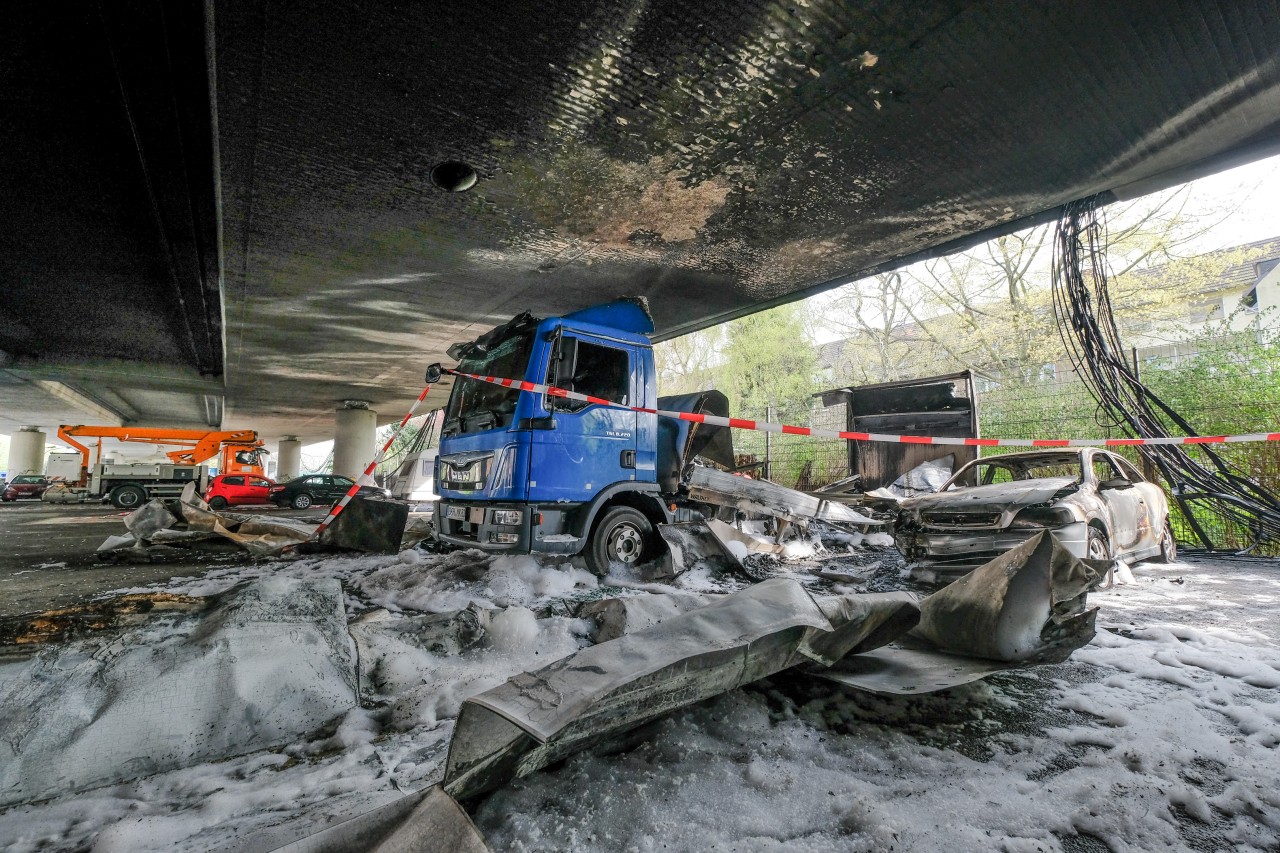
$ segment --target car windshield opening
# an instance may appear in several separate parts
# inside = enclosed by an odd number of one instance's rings
[[[510,426],[521,391],[463,377],[456,377],[445,415],[444,432],[450,435],[466,434]],[[533,345],[536,327],[529,327],[512,333],[490,346],[483,352],[471,351],[459,363],[457,371],[501,378],[524,379]]]
[[[1081,457],[1077,454],[1048,454],[1031,457],[992,457],[972,463],[961,470],[947,487],[956,488],[1050,478],[1066,478],[1077,481],[1082,479]]]

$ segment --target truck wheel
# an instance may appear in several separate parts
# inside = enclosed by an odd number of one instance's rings
[[[302,493],[295,496],[292,501],[291,504],[294,509],[306,509],[312,506],[313,501],[311,495],[304,493]]]
[[[141,505],[146,499],[146,495],[143,489],[135,485],[122,485],[111,491],[109,499],[114,506],[121,509],[132,509]]]
[[[657,557],[657,547],[654,541],[654,530],[648,519],[638,510],[620,505],[609,510],[597,521],[585,554],[587,564],[591,571],[600,577],[608,574],[611,563],[621,563],[628,566],[640,565]]]
[[[228,503],[225,497],[221,496],[215,496],[208,502],[211,509],[216,510],[221,510],[227,507]]]

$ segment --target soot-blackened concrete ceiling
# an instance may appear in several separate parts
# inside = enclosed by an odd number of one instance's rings
[[[145,204],[147,186],[122,167],[136,133],[121,136],[100,59],[56,90],[94,115],[70,121],[76,130],[102,120],[110,150],[94,154],[60,136],[79,176],[98,182],[78,220],[65,204],[72,179],[51,166],[31,179],[29,193],[54,184],[53,200],[28,225],[29,243],[0,270],[30,276],[33,293],[88,267],[110,269],[139,296],[129,323],[105,323],[94,340],[118,340],[129,328],[160,329],[159,339],[137,357],[204,371],[207,354],[182,342],[216,323],[224,345],[227,423],[319,439],[330,435],[333,408],[345,399],[367,399],[389,421],[417,394],[423,364],[443,357],[445,347],[523,310],[553,314],[624,295],[647,295],[662,335],[688,331],[1046,214],[1066,201],[1103,192],[1133,195],[1278,150],[1280,137],[1280,10],[1275,2],[941,2],[933,3],[724,0],[631,2],[283,3],[254,0],[160,5],[158,0],[121,7],[162,30],[118,88],[158,116],[150,136],[183,141],[182,158],[151,156],[162,202],[184,176],[192,210]],[[216,204],[223,312],[212,312],[187,290],[177,310],[170,294],[183,269],[207,274],[207,209]],[[198,173],[201,91],[189,81],[197,63],[210,78],[219,182]],[[463,161],[479,173],[474,188],[450,194],[432,184],[432,168],[445,161]],[[143,62],[155,43],[167,44],[173,78],[148,90]],[[37,346],[0,331],[0,348],[24,359],[59,359],[58,345]],[[205,56],[172,48],[202,23],[210,35]],[[177,275],[171,271],[175,234],[195,235]],[[133,33],[109,10],[95,13],[103,33]],[[86,250],[71,264],[47,263],[73,252],[72,227]],[[58,56],[42,53],[29,58],[56,77]],[[32,248],[50,230],[68,245]]]

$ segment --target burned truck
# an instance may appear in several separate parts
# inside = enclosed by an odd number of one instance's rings
[[[435,511],[437,538],[447,544],[501,553],[583,555],[592,571],[605,575],[611,564],[640,565],[662,556],[673,525],[696,531],[700,522],[749,513],[772,520],[776,532],[817,519],[842,526],[878,523],[844,506],[763,481],[736,475],[729,429],[705,422],[707,417],[728,417],[727,399],[715,391],[659,399],[652,343],[653,323],[643,300],[621,300],[556,318],[540,319],[524,314],[468,343],[456,344],[448,353],[459,361],[442,428],[436,472],[438,500]],[[660,416],[659,411],[688,413],[692,420]],[[590,397],[594,402],[559,395],[556,389]],[[428,368],[428,382],[440,378],[441,367]]]

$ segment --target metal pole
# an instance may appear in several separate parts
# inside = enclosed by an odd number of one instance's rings
[[[766,480],[771,480],[771,432],[765,432],[765,463],[763,471],[763,478]],[[766,415],[765,420],[769,422],[773,421],[773,406],[766,406]]]

